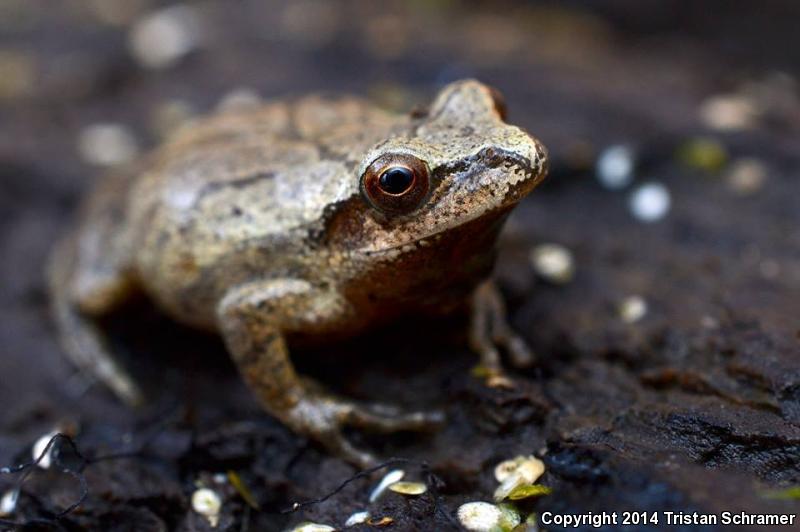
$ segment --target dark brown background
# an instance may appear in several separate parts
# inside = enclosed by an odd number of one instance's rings
[[[356,482],[330,501],[288,518],[270,514],[294,501],[322,495],[354,472],[349,466],[320,452],[260,412],[237,378],[219,345],[163,324],[144,309],[110,327],[154,398],[149,408],[132,413],[97,386],[85,391],[56,344],[48,316],[42,270],[49,247],[63,230],[83,190],[103,172],[81,160],[76,144],[80,131],[97,121],[127,124],[143,148],[158,142],[157,109],[176,98],[198,113],[210,109],[228,91],[245,85],[268,97],[318,91],[355,92],[397,109],[425,102],[440,84],[470,75],[496,86],[507,96],[511,121],[529,129],[549,147],[554,161],[551,179],[518,208],[504,240],[498,272],[516,326],[541,356],[538,369],[519,374],[515,392],[490,391],[468,374],[475,360],[464,345],[461,321],[429,325],[409,336],[401,327],[304,357],[303,365],[346,394],[419,408],[444,407],[451,421],[446,429],[430,437],[352,438],[382,455],[426,459],[445,482],[440,511],[451,514],[463,501],[488,500],[495,486],[491,470],[498,461],[522,453],[545,453],[548,471],[541,480],[555,491],[526,509],[560,512],[652,510],[800,512],[800,501],[770,500],[764,491],[800,484],[800,137],[800,107],[794,77],[800,62],[796,27],[800,11],[797,2],[668,1],[468,2],[445,0],[398,2],[228,1],[192,3],[204,24],[204,44],[168,69],[145,69],[129,51],[127,41],[133,21],[158,8],[158,2],[10,0],[0,3],[0,337],[0,465],[28,460],[32,442],[57,425],[76,428],[78,445],[88,456],[137,448],[142,456],[93,464],[86,471],[91,495],[81,509],[50,528],[69,530],[190,530],[207,526],[187,506],[195,481],[208,473],[237,470],[263,509],[249,512],[233,493],[224,504],[222,529],[277,530],[304,519],[341,526],[351,512],[365,508],[370,482]],[[638,222],[627,209],[628,190],[614,193],[601,187],[576,153],[595,153],[620,141],[633,145],[641,156],[635,183],[657,180],[668,186],[674,205],[666,218],[651,225]],[[708,97],[742,91],[745,85],[770,105],[751,127],[727,133],[707,128],[697,111]],[[371,507],[373,515],[394,517],[394,530],[444,530],[449,526],[428,495],[412,501],[391,493]],[[55,473],[37,473],[25,488],[16,519],[46,515],[75,499],[75,481]],[[536,279],[527,258],[530,247],[556,241],[574,251],[577,271],[573,282],[555,287]],[[700,133],[720,141],[729,158],[717,172],[705,172],[678,162],[674,149]],[[765,185],[748,196],[734,193],[727,176],[735,159],[755,157],[768,169]],[[649,301],[649,313],[635,324],[623,324],[615,308],[634,293]],[[0,477],[0,489],[14,479]]]

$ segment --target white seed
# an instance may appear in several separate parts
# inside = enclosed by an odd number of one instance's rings
[[[352,514],[345,523],[344,527],[349,527],[366,522],[370,515],[368,511],[361,511]]]
[[[569,249],[558,244],[549,243],[538,245],[532,249],[529,256],[532,266],[537,274],[544,279],[555,284],[564,284],[568,282],[573,278],[575,269],[574,260],[573,256]]]
[[[634,217],[643,222],[654,222],[660,220],[669,212],[671,204],[671,197],[668,189],[661,183],[653,182],[642,185],[631,194],[629,202],[629,207]]]
[[[38,463],[38,468],[47,469],[52,465],[52,455],[56,442],[51,446],[47,453],[42,457],[45,450],[52,439],[56,436],[57,432],[50,432],[40,437],[34,444],[32,448],[32,457],[34,461],[41,459]]]
[[[732,94],[734,95],[718,95],[710,97],[703,102],[699,110],[700,118],[706,126],[713,129],[729,131],[745,129],[754,126],[759,114],[759,110],[753,100],[745,96]]]
[[[728,184],[733,191],[743,196],[753,194],[762,188],[767,178],[767,168],[760,160],[752,158],[742,158],[731,163],[730,168],[726,176]]]
[[[506,499],[510,494],[513,491],[518,487],[522,485],[528,484],[520,473],[516,471],[504,479],[496,489],[493,495],[495,501],[500,502]]]
[[[262,101],[261,96],[254,89],[247,87],[239,87],[230,91],[223,96],[217,105],[217,110],[244,110],[253,108],[259,105]]]
[[[222,502],[218,494],[213,490],[206,488],[201,488],[192,493],[191,502],[193,510],[207,519],[213,528],[218,524],[220,511],[222,506]]]
[[[629,185],[633,181],[634,159],[634,154],[630,147],[623,145],[614,145],[604,150],[597,159],[596,168],[596,176],[599,182],[605,187],[609,189],[620,189]]]
[[[335,532],[336,529],[334,527],[327,525],[308,522],[299,524],[289,532]]]
[[[424,483],[418,482],[397,482],[388,486],[389,490],[399,494],[416,496],[414,495],[421,495],[427,491],[427,487]]]
[[[498,526],[502,516],[501,510],[495,505],[484,502],[472,502],[461,505],[457,512],[458,519],[464,527],[471,531],[489,531]]]
[[[520,524],[520,517],[518,513],[511,508],[506,506],[499,506],[484,502],[470,502],[462,505],[458,508],[457,513],[458,518],[461,523],[467,530],[475,532],[482,532],[509,531]]]
[[[620,302],[618,309],[619,316],[623,322],[630,324],[634,323],[642,319],[648,313],[648,305],[646,300],[640,296],[636,295],[628,296]]]
[[[524,475],[528,483],[533,483],[545,472],[545,466],[543,462],[534,456],[523,456],[521,455],[509,460],[504,461],[500,463],[495,467],[494,472],[495,477],[498,482],[502,482],[515,473],[519,472]]]
[[[545,466],[542,461],[533,456],[518,456],[516,458],[502,462],[495,469],[495,478],[501,483],[494,493],[494,499],[499,502],[505,499],[519,486],[534,484],[545,471]]]
[[[400,481],[404,477],[405,473],[403,470],[392,470],[386,474],[376,487],[372,491],[369,497],[369,502],[371,503],[378,499],[390,485]]]
[[[19,495],[19,490],[13,489],[6,492],[0,499],[0,516],[9,516],[13,514],[16,508],[17,503]]]
[[[88,163],[103,166],[109,166],[129,162],[138,154],[138,145],[134,136],[130,129],[121,124],[111,123],[99,123],[88,126],[81,131],[78,140],[78,150],[84,160]]]
[[[147,14],[134,24],[129,35],[129,47],[135,58],[145,67],[156,69],[162,69],[171,66],[194,49],[201,43],[203,36],[203,24],[199,13],[196,8],[188,4],[176,4]]]

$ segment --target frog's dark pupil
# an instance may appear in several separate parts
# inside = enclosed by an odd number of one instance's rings
[[[398,166],[390,168],[383,172],[379,179],[380,188],[390,194],[399,194],[405,192],[412,185],[414,178],[413,171],[405,167]]]

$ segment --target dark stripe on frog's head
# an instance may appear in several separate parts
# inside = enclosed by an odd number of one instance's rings
[[[246,188],[252,185],[267,180],[275,178],[274,172],[258,172],[227,180],[218,180],[207,183],[198,190],[193,201],[195,205],[201,202],[206,196],[211,195],[221,190],[236,189],[241,189]]]

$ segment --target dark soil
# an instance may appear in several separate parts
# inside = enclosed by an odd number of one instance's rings
[[[0,52],[28,54],[39,74],[34,85],[0,101],[0,466],[29,461],[33,442],[56,427],[71,433],[85,457],[132,453],[90,463],[84,470],[88,496],[79,508],[56,521],[29,528],[60,530],[207,530],[208,524],[190,509],[189,498],[198,482],[214,485],[225,495],[220,530],[279,530],[305,519],[341,527],[351,513],[367,508],[367,495],[380,474],[355,481],[329,500],[288,516],[277,513],[295,502],[323,496],[357,472],[262,413],[236,375],[219,342],[173,326],[141,307],[108,325],[151,394],[150,405],[131,412],[100,386],[85,390],[56,343],[42,276],[45,257],[84,191],[103,172],[82,162],[75,145],[78,132],[90,123],[111,121],[129,124],[144,147],[158,142],[152,118],[157,105],[178,97],[202,113],[233,87],[248,86],[269,97],[316,91],[357,92],[399,109],[425,102],[442,82],[475,76],[505,92],[512,121],[533,131],[549,148],[554,161],[550,179],[517,209],[502,242],[497,276],[511,306],[513,323],[540,355],[537,368],[515,374],[515,390],[492,390],[469,373],[476,360],[466,347],[461,318],[430,324],[409,324],[297,357],[300,367],[346,395],[447,411],[448,425],[435,434],[379,437],[354,433],[352,439],[380,455],[428,462],[440,486],[415,500],[390,493],[369,507],[374,518],[392,517],[388,530],[450,530],[455,509],[465,501],[490,500],[496,485],[492,471],[497,462],[521,454],[538,454],[548,466],[542,481],[553,493],[522,506],[526,511],[567,513],[642,511],[800,513],[800,501],[773,498],[769,493],[800,484],[800,104],[796,87],[768,97],[776,105],[748,129],[722,133],[703,126],[697,108],[707,97],[743,86],[785,87],[800,65],[796,26],[800,10],[797,2],[659,2],[621,1],[520,4],[505,2],[291,2],[294,10],[323,10],[294,16],[283,2],[205,2],[199,5],[208,23],[207,44],[166,71],[141,68],[126,49],[128,27],[103,24],[89,6],[102,2],[4,2],[0,22]],[[659,180],[672,194],[672,209],[664,219],[647,225],[633,218],[627,206],[628,193],[605,190],[593,177],[592,154],[620,141],[633,145],[641,156],[635,184]],[[52,470],[35,472],[25,484],[14,520],[48,519],[81,495],[77,479]],[[551,285],[536,278],[528,259],[529,249],[544,242],[562,243],[575,253],[576,275],[567,285]],[[727,161],[715,172],[680,163],[675,149],[699,134],[713,137],[727,149]],[[748,195],[734,193],[726,174],[740,157],[758,158],[769,170],[764,186]],[[631,294],[645,297],[650,311],[636,323],[623,324],[616,307]],[[259,507],[250,509],[229,483],[214,484],[214,474],[236,471]],[[403,464],[409,478],[426,479],[423,469]],[[721,530],[725,527],[662,526],[666,530]],[[17,476],[0,475],[0,493],[12,486]]]

